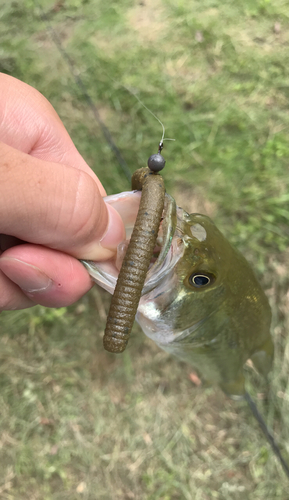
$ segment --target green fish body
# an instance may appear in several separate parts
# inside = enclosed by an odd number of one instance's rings
[[[244,363],[250,358],[258,371],[266,377],[272,366],[274,348],[270,333],[271,313],[267,298],[246,259],[228,242],[209,217],[198,214],[188,214],[183,209],[176,207],[173,199],[166,194],[166,205],[163,224],[159,234],[159,243],[161,250],[157,259],[150,268],[139,305],[136,318],[145,334],[153,340],[163,349],[192,365],[198,372],[203,380],[219,385],[226,394],[236,398],[245,396],[245,385],[243,369]],[[127,228],[128,238],[136,216],[139,194],[134,192],[129,192],[107,198],[107,202],[112,204],[120,213]],[[84,263],[95,281],[112,293],[116,282],[118,270],[114,262],[106,263],[93,263]]]

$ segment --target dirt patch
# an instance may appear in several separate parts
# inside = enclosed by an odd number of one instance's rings
[[[128,10],[127,15],[128,22],[133,29],[138,32],[139,36],[142,40],[142,42],[155,42],[160,38],[167,27],[166,17],[164,14],[164,10],[160,1],[156,0],[145,0],[139,2],[136,6]]]
[[[174,195],[177,205],[181,204],[181,207],[189,213],[200,213],[204,215],[214,218],[217,210],[217,205],[207,199],[199,189],[184,189],[184,185],[178,185],[174,191]]]

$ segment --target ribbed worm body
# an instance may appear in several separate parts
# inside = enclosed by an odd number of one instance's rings
[[[134,173],[132,179],[132,190],[142,190],[142,194],[138,213],[127,251],[121,268],[109,311],[107,321],[103,342],[104,348],[110,352],[119,353],[125,350],[134,321],[145,280],[156,243],[160,223],[164,205],[165,190],[163,178],[158,174],[152,173],[149,168],[141,168]]]

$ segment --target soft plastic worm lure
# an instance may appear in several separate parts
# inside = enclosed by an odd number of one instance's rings
[[[161,140],[157,154],[151,156],[148,161],[148,168],[141,168],[132,175],[132,190],[141,190],[142,194],[138,213],[130,241],[120,272],[109,310],[103,341],[104,348],[109,352],[118,353],[125,351],[134,321],[145,280],[156,243],[159,228],[164,206],[165,190],[163,178],[158,173],[165,165],[165,161],[161,154],[163,143]]]

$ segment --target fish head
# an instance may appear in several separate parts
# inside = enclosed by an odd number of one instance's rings
[[[159,344],[165,345],[187,336],[198,330],[200,326],[214,311],[220,307],[224,300],[225,290],[225,282],[221,277],[227,273],[226,264],[225,247],[220,253],[219,231],[209,218],[200,214],[189,214],[177,206],[176,211],[177,222],[168,255],[164,261],[162,269],[155,271],[153,266],[150,272],[155,277],[155,286],[142,295],[138,310],[137,318],[147,335]],[[150,283],[149,279],[146,288]]]
[[[145,334],[163,349],[189,363],[198,371],[201,377],[209,382],[218,384],[225,392],[233,397],[243,396],[245,392],[243,366],[250,357],[260,373],[266,377],[271,368],[274,350],[270,334],[271,311],[266,297],[246,259],[232,246],[209,217],[199,214],[190,214],[175,205],[175,200],[166,194],[165,207],[155,255],[147,276],[137,311],[136,318]],[[125,223],[128,240],[133,227],[139,201],[139,193],[120,193],[115,204],[115,196],[107,199],[120,213]],[[117,259],[103,263],[86,263],[87,268],[97,283],[113,293],[119,270]],[[127,204],[126,210],[122,207]]]

